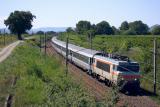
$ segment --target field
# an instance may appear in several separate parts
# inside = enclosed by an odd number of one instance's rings
[[[38,42],[35,42],[35,40],[27,40],[26,42],[22,43],[18,46],[10,57],[2,63],[0,65],[0,106],[3,106],[7,95],[10,94],[14,96],[12,100],[12,105],[13,107],[32,106],[36,107],[35,106],[39,107],[40,106],[45,107],[43,106],[67,107],[65,106],[73,107],[77,106],[82,107],[87,106],[85,107],[91,106],[93,107],[97,105],[97,103],[94,98],[90,95],[88,94],[87,90],[85,90],[81,84],[76,84],[70,75],[66,76],[65,73],[65,67],[61,62],[60,60],[54,57],[47,56],[43,53],[41,53],[39,48],[37,45]],[[12,88],[11,86],[13,80],[15,80],[15,84]],[[99,103],[102,104],[103,106],[103,103]]]
[[[15,35],[11,35],[5,34],[5,36],[1,34],[0,35],[0,49],[5,46],[15,41],[16,40],[17,40],[16,36]]]
[[[149,36],[145,35],[141,36],[137,35],[138,36],[128,36],[110,35],[112,36],[104,35],[95,35],[97,36],[93,37],[92,46],[93,49],[106,52],[107,53],[113,53],[127,56],[131,59],[140,63],[141,68],[140,72],[141,71],[142,78],[141,79],[141,87],[146,90],[152,92],[153,92],[153,40],[154,40],[153,36]],[[88,37],[84,35],[70,34],[65,35],[67,34],[63,33],[65,34],[61,34],[59,37],[60,40],[66,40],[66,36],[68,35],[69,35],[69,42],[83,47],[90,48],[90,44],[89,39]],[[156,36],[157,40],[157,67],[159,67],[160,65],[160,37],[158,36]],[[160,95],[160,68],[157,68],[157,94]],[[159,101],[160,99],[159,97],[156,97]]]

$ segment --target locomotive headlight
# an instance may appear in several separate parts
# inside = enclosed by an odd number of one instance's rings
[[[119,80],[122,80],[123,82],[124,78],[123,75],[119,75],[118,79],[119,77]]]
[[[137,78],[133,79],[136,81],[137,81]]]

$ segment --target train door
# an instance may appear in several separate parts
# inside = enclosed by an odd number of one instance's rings
[[[71,63],[72,61],[73,54],[71,50],[70,51],[70,59]]]
[[[111,80],[114,81],[117,79],[116,76],[116,65],[112,65],[111,70],[111,76],[112,74],[111,78],[112,76]]]
[[[60,52],[62,56],[63,54],[62,45],[61,47],[60,45]]]
[[[92,70],[93,58],[89,58],[89,72],[91,75],[93,68]]]
[[[95,58],[92,58],[92,62],[91,66],[92,72],[94,72],[95,60]]]

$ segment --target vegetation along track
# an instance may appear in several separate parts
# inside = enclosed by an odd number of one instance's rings
[[[100,82],[94,78],[88,75],[81,69],[70,63],[69,64],[69,73],[74,76],[75,80],[76,81],[83,84],[86,88],[98,101],[102,99],[106,96],[108,92],[111,92],[112,88],[107,86],[101,82]],[[132,95],[126,95],[122,93],[119,92],[118,94],[119,96],[119,100],[117,104],[117,106],[128,105],[130,107],[159,107],[155,102],[148,97],[149,93],[143,90],[140,93],[142,94]],[[52,55],[58,56],[57,57],[61,60],[63,64],[65,63],[65,59],[58,54],[51,45],[51,43],[50,41],[47,45],[47,54]]]

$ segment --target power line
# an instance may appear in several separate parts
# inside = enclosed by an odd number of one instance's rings
[[[69,38],[67,36],[66,47],[66,77],[68,73],[68,45],[69,39],[68,41]]]
[[[157,57],[156,52],[157,48],[155,47],[157,47],[156,42],[156,37],[154,40],[154,56],[153,57],[154,61],[153,65],[154,63],[154,94],[156,94],[156,71],[157,73],[156,66],[157,68],[156,59],[156,55]]]

